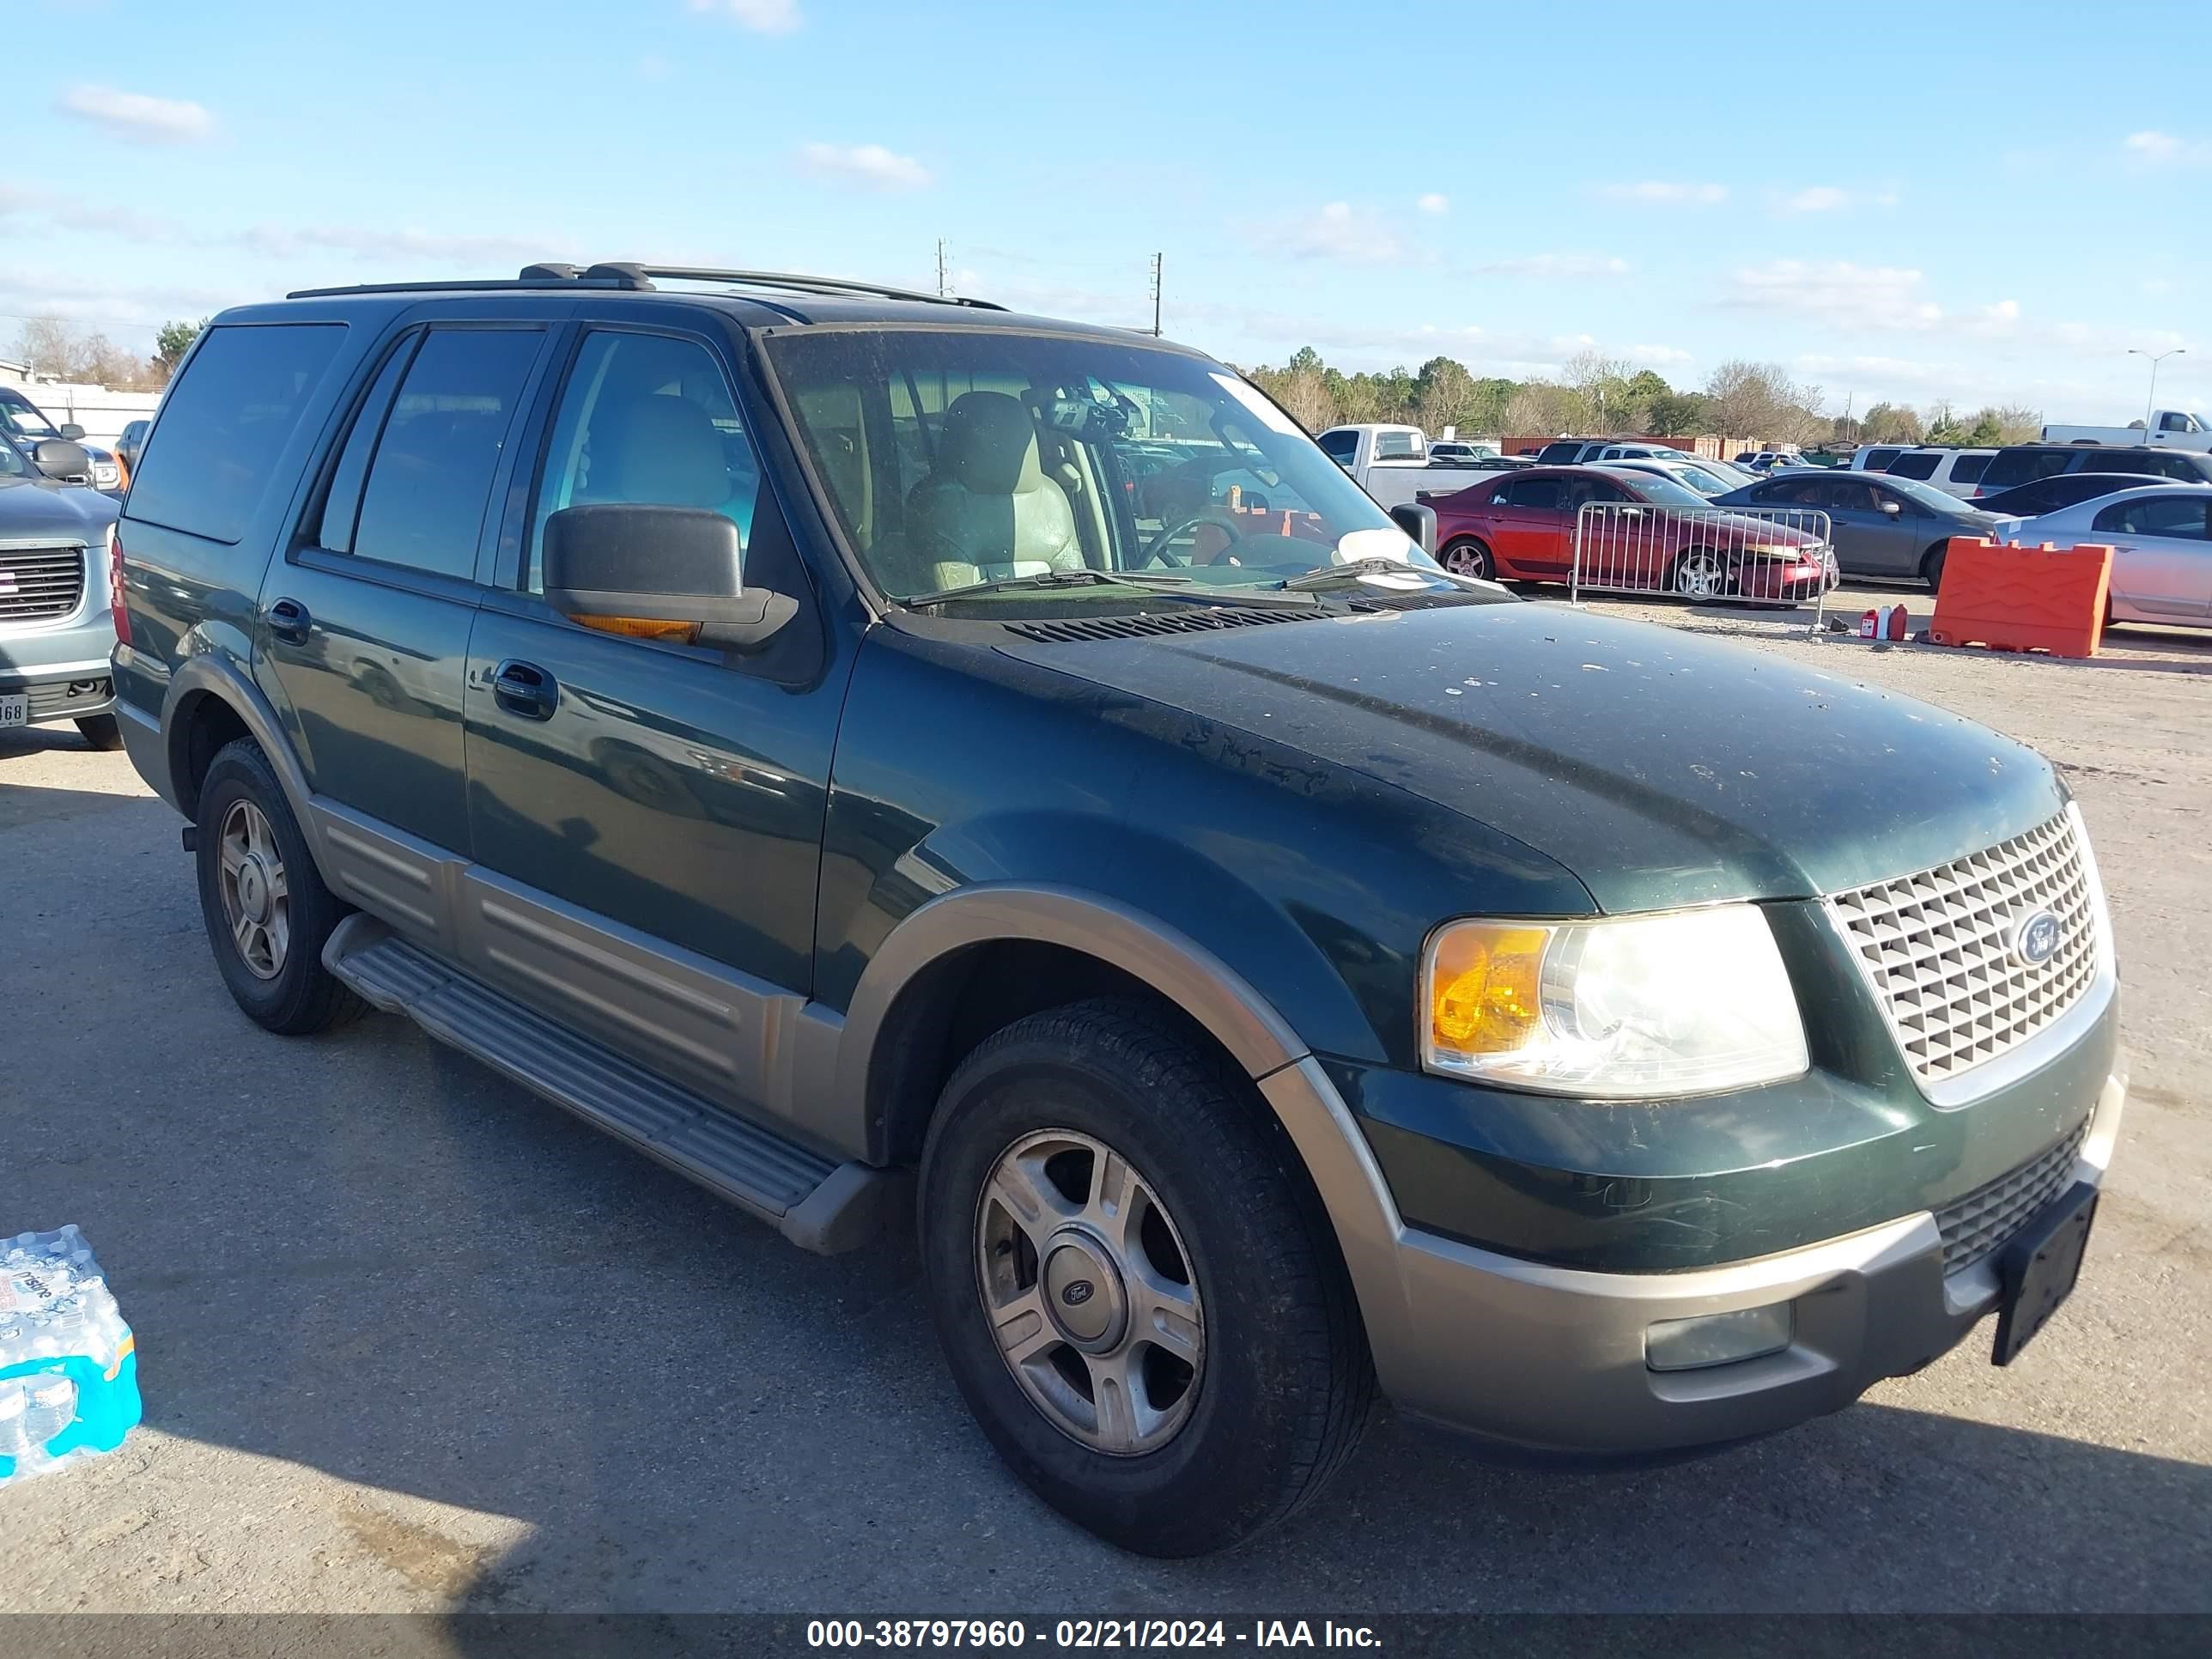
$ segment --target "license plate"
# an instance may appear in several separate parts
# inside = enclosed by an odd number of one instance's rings
[[[28,694],[0,694],[0,730],[24,727],[28,724]]]
[[[2075,1287],[2096,1210],[2098,1188],[2079,1182],[2036,1217],[2005,1251],[2001,1264],[2003,1289],[1992,1359],[1999,1366],[2009,1364],[2047,1322]]]

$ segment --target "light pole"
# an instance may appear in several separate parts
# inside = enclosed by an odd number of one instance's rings
[[[2165,357],[2175,355],[2185,355],[2185,348],[2174,348],[2162,353],[2154,354],[2137,349],[2130,348],[2128,354],[2145,356],[2151,364],[2150,385],[2146,407],[2144,427],[2146,445],[2154,442],[2151,424],[2154,411],[2155,387],[2158,368]]]

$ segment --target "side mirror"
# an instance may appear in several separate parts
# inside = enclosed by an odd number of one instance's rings
[[[1437,519],[1434,509],[1424,504],[1416,502],[1396,505],[1389,509],[1390,517],[1424,552],[1433,556],[1437,548]]]
[[[1886,499],[1881,502],[1881,509],[1885,514],[1893,517],[1901,515],[1902,510],[1901,505],[1896,501]]]
[[[84,428],[76,423],[64,423],[58,428],[62,440],[79,443],[85,436]]]
[[[796,602],[787,595],[742,586],[742,546],[737,525],[725,514],[710,509],[655,505],[602,504],[564,508],[546,520],[544,538],[544,597],[556,609],[586,626],[626,635],[746,651],[760,648],[797,612]]]
[[[49,477],[63,482],[89,483],[91,476],[91,462],[87,451],[78,444],[65,438],[41,440],[33,448],[33,459],[39,471]],[[73,428],[64,428],[64,432],[79,431]]]

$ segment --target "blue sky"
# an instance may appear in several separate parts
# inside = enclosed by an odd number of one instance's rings
[[[1148,259],[1165,255],[1165,331],[1239,362],[1278,361],[1303,343],[1350,368],[1457,356],[1479,373],[1539,374],[1589,345],[1692,386],[1727,357],[1776,361],[1860,410],[1876,399],[2027,402],[2057,420],[2124,420],[2141,414],[2148,369],[2128,349],[2191,348],[2161,370],[2160,404],[2212,406],[2212,336],[2193,331],[2212,292],[2212,4],[2132,3],[2092,29],[2081,8],[2051,3],[1666,9],[1648,3],[1492,5],[881,4],[856,0],[386,0],[342,6],[283,0],[8,0],[0,15],[12,163],[0,173],[0,352],[25,314],[59,312],[142,347],[154,322],[314,283],[508,272],[526,258],[628,258],[834,272],[931,287],[941,236],[959,289],[1046,313],[1148,324]]]

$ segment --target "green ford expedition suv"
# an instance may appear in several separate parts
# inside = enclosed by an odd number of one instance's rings
[[[2123,1103],[2112,933],[2081,818],[2044,759],[1951,714],[1693,636],[1532,603],[1441,571],[1421,548],[1425,508],[1379,509],[1270,401],[1216,361],[1142,337],[810,277],[534,265],[515,280],[307,292],[216,319],[164,400],[122,518],[115,703],[133,763],[185,817],[213,954],[240,1006],[271,1031],[307,1034],[372,1006],[397,1012],[824,1252],[912,1224],[946,1359],[985,1431],[1020,1477],[1067,1515],[1132,1550],[1189,1554],[1237,1541],[1288,1514],[1347,1457],[1380,1396],[1517,1453],[1659,1456],[1784,1429],[1931,1361],[1995,1312],[1995,1358],[2008,1360],[2071,1287]]]

